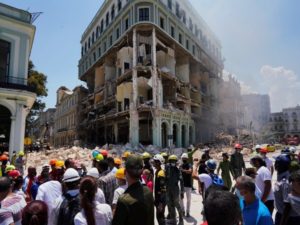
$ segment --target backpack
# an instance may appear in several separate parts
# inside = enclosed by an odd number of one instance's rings
[[[223,179],[218,176],[219,175],[213,174],[209,174],[212,180],[212,185],[223,186],[224,186],[224,182]]]
[[[75,196],[71,196],[69,193],[65,194],[64,195],[65,198],[60,206],[57,223],[59,223],[56,225],[74,225],[74,219],[77,213],[81,210],[79,194]]]

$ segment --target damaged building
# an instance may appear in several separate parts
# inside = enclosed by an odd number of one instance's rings
[[[205,142],[212,139],[217,131],[219,123],[219,88],[222,77],[223,64],[220,42],[201,18],[195,11],[188,1],[162,0],[158,1],[152,0],[139,1],[135,0],[106,0],[100,8],[82,36],[81,43],[81,58],[79,62],[79,79],[87,83],[88,95],[82,102],[82,111],[85,119],[80,122],[80,129],[86,133],[85,142],[98,144],[111,143],[130,143],[134,146],[140,144],[152,144],[163,147],[172,146],[185,147],[192,143]]]

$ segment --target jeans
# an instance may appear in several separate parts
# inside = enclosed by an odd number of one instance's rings
[[[187,202],[186,203],[186,212],[189,213],[190,213],[191,199],[191,197],[192,187],[184,187],[184,192],[186,195]],[[181,207],[184,213],[185,210],[184,203],[183,199],[180,198],[180,201]]]

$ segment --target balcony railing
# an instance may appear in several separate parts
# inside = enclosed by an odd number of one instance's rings
[[[23,78],[16,77],[10,76],[0,76],[0,88],[16,89],[30,91],[30,92],[34,92],[34,88],[30,86],[28,86],[27,81],[27,79]]]

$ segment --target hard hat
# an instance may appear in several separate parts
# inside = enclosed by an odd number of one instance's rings
[[[165,160],[164,159],[162,155],[160,154],[156,154],[153,158],[154,161],[158,161],[162,164],[163,164]]]
[[[103,150],[102,149],[100,153],[104,156],[108,156],[108,151],[104,149]]]
[[[288,154],[288,155],[292,153],[291,152],[289,148],[289,147],[286,148],[281,151],[281,153]]]
[[[238,143],[236,144],[235,144],[234,148],[237,149],[242,149],[242,145]]]
[[[166,157],[168,157],[168,154],[166,152],[162,152],[161,155],[161,156]]]
[[[125,176],[125,168],[121,168],[117,170],[115,176],[116,178],[125,180],[126,179]]]
[[[99,151],[98,150],[94,150],[93,149],[92,154],[93,159],[97,158],[96,157],[99,153]]]
[[[260,145],[256,145],[255,147],[256,151],[257,149],[261,149],[261,146]]]
[[[268,151],[267,147],[263,147],[259,149],[261,150],[258,152],[263,153],[268,153]]]
[[[21,174],[18,170],[12,170],[8,172],[8,176],[14,179],[22,175]]]
[[[8,160],[8,156],[3,154],[0,156],[0,161],[7,161]]]
[[[143,159],[150,159],[151,157],[151,156],[148,152],[144,152],[142,155]]]
[[[123,164],[122,163],[121,159],[117,158],[114,159],[114,164],[119,165]]]
[[[79,174],[75,169],[71,168],[70,168],[66,170],[63,176],[63,177],[62,181],[66,183],[71,182],[77,181],[81,179],[80,178]]]
[[[124,158],[126,158],[132,154],[128,151],[125,151],[122,156]]]
[[[293,146],[288,149],[292,152],[290,153],[295,153],[296,152],[296,148]]]
[[[210,159],[206,161],[205,164],[206,165],[208,169],[213,170],[215,170],[217,166],[217,164],[215,160],[211,159]]]
[[[64,167],[64,161],[60,160],[57,160],[55,164],[56,169],[57,168],[61,168]]]
[[[24,154],[25,156],[24,151],[21,151],[17,154],[20,156],[24,156]]]
[[[5,169],[6,174],[7,173],[13,170],[15,170],[15,166],[13,165],[7,165]]]
[[[181,157],[181,159],[188,159],[188,154],[187,153],[183,153]]]
[[[98,154],[95,158],[96,161],[98,162],[104,159],[103,155],[102,154]]]
[[[57,161],[56,159],[51,159],[49,162],[50,167],[51,166],[55,166]]]
[[[291,161],[290,159],[291,158],[286,155],[286,154],[282,154],[278,156],[275,158],[275,163],[278,165],[287,166],[287,167],[289,166]]]
[[[100,177],[99,172],[97,168],[94,167],[92,168],[87,172],[87,176],[89,176],[93,177],[97,179]]]
[[[168,159],[170,162],[170,160],[174,160],[177,161],[178,159],[176,155],[170,155]]]

